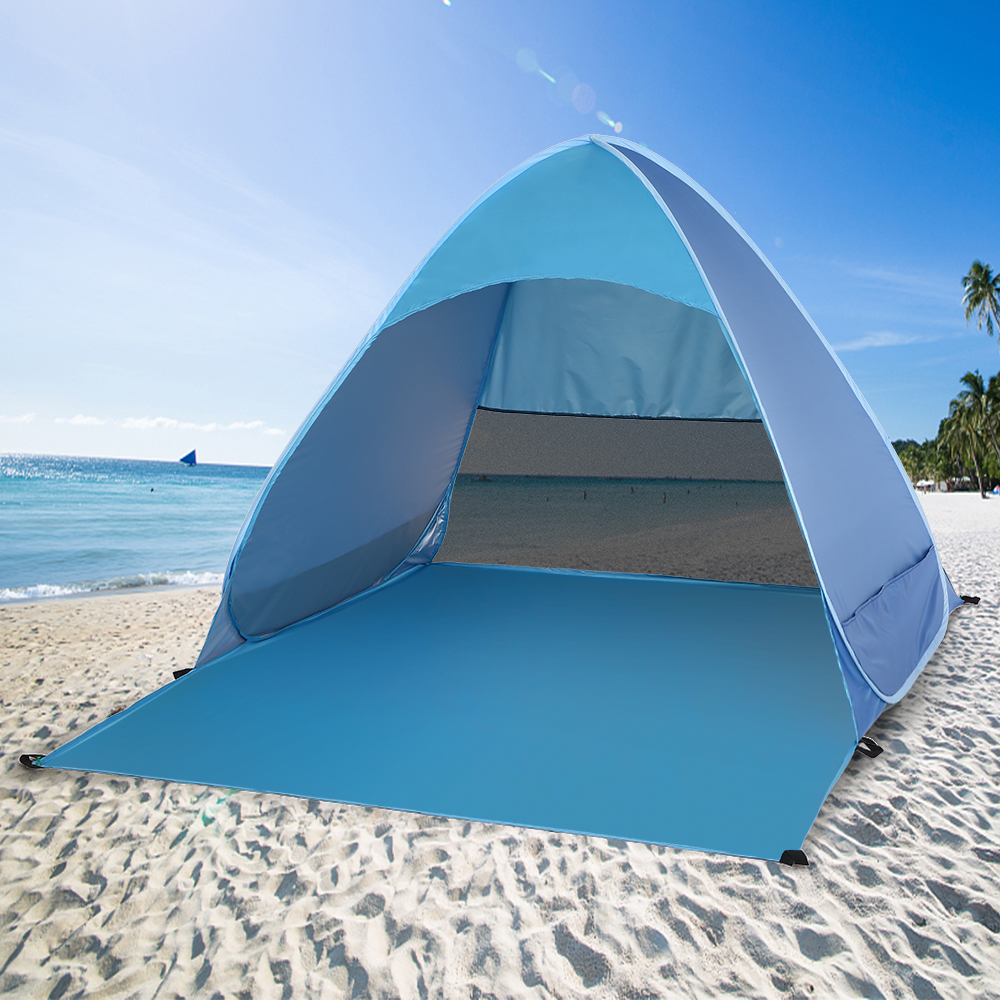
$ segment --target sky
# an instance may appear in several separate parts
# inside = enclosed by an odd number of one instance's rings
[[[932,438],[965,370],[1000,371],[999,343],[963,319],[961,279],[975,257],[1000,267],[1000,116],[993,49],[973,22],[938,3],[609,2],[577,0],[373,0],[364,3],[160,0],[0,0],[0,451],[174,460],[194,447],[201,461],[270,465],[403,281],[448,227],[482,192],[528,156],[573,136],[612,131],[647,145],[691,175],[729,211],[775,266],[838,353],[891,438]]]

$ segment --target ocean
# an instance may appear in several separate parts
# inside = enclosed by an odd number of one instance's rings
[[[437,560],[631,572],[815,586],[811,563],[782,483],[459,475],[453,493],[447,534]],[[187,466],[174,462],[0,454],[0,603],[160,585],[219,585],[237,534],[269,470],[262,467],[214,465]]]
[[[24,455],[0,455],[0,603],[112,590],[161,585],[200,585],[220,583],[237,533],[269,470],[262,467],[206,464],[188,467],[176,462]]]

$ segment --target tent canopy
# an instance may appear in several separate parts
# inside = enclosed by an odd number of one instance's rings
[[[684,174],[642,146],[594,135],[562,144],[532,158],[489,190],[446,234],[404,285],[277,461],[240,533],[197,671],[45,758],[46,765],[125,771],[774,857],[798,845],[857,741],[885,705],[902,697],[937,646],[957,599],[941,567],[926,520],[890,444],[835,355],[770,265],[724,210]],[[714,566],[679,572],[650,548],[677,551],[697,518],[715,532],[731,524],[740,500],[774,540],[794,533],[806,586],[791,588]],[[281,728],[267,678],[277,673],[303,748],[301,773],[291,777],[266,763]],[[508,540],[489,549],[518,569],[440,561],[489,531]],[[803,740],[793,788],[772,743],[778,727]],[[354,737],[385,714],[396,720],[375,751],[358,752]],[[582,552],[554,551],[553,534],[570,521]],[[773,483],[770,502],[723,484],[751,480]],[[271,736],[252,745],[240,737],[237,716]],[[710,753],[689,752],[709,732]],[[164,727],[155,747],[142,733]]]

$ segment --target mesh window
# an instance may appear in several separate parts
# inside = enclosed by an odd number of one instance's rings
[[[783,483],[780,466],[760,421],[715,421],[528,414],[479,409],[453,491],[446,535],[435,561],[464,562],[651,574],[729,581],[818,587],[811,560]]]

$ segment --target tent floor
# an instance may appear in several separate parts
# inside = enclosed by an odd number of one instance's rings
[[[256,790],[774,859],[801,845],[824,799],[856,746],[854,724],[818,590],[648,577],[441,563],[415,570],[324,615],[262,641],[245,644],[161,689],[47,756],[43,765]]]

